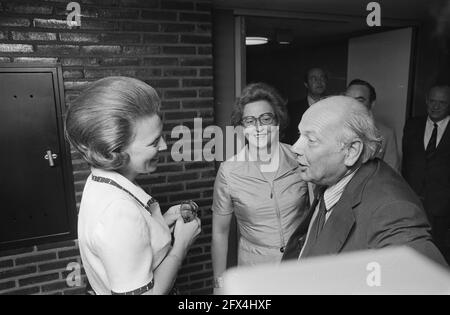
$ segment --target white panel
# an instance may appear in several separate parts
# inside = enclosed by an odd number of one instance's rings
[[[278,265],[265,264],[256,266],[229,269],[224,275],[224,284],[223,293],[227,295],[382,295],[429,295],[433,294],[450,295],[450,274],[447,269],[437,264],[409,247],[389,247],[384,249],[374,250],[368,250],[325,256],[309,258],[304,260],[284,262]]]
[[[411,52],[412,28],[406,28],[398,30],[385,32],[371,35],[353,38],[349,40],[347,83],[356,78],[362,79],[368,81],[375,87],[377,94],[377,102],[374,110],[375,118],[390,127],[395,129],[399,151],[401,153],[401,141],[406,114],[407,99]]]

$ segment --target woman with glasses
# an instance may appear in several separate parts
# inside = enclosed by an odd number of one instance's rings
[[[232,125],[243,128],[246,141],[244,149],[234,157],[221,164],[216,179],[214,188],[213,215],[212,256],[216,288],[221,288],[221,277],[226,268],[228,247],[228,238],[232,213],[236,216],[240,237],[238,249],[238,266],[280,262],[287,242],[297,226],[304,220],[308,203],[308,191],[307,184],[301,180],[299,166],[289,145],[279,142],[279,133],[285,129],[288,119],[284,101],[274,88],[262,83],[255,83],[247,86],[237,100],[232,116]]]

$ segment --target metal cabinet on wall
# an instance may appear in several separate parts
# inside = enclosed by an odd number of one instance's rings
[[[76,238],[76,207],[74,195],[72,169],[69,146],[64,139],[63,117],[64,101],[61,65],[49,67],[0,65],[0,210],[0,249],[8,249],[67,239]]]

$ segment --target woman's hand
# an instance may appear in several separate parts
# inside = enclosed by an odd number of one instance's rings
[[[172,231],[177,220],[181,217],[180,210],[181,205],[175,205],[170,208],[164,213],[163,217],[166,223]]]
[[[179,217],[176,222],[174,232],[174,248],[181,250],[185,254],[196,238],[201,232],[201,221],[198,217],[191,221],[185,224],[183,218]]]

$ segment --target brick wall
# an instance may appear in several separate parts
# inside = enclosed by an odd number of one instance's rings
[[[215,172],[214,164],[200,161],[176,163],[170,157],[170,147],[177,139],[170,139],[170,132],[175,125],[183,124],[192,128],[194,117],[203,117],[203,128],[213,123],[213,87],[212,64],[211,13],[210,0],[189,1],[151,0],[79,0],[82,15],[81,26],[70,29],[66,22],[66,5],[71,1],[59,0],[48,0],[18,1],[0,1],[0,62],[53,64],[61,63],[63,70],[66,104],[75,98],[85,86],[99,78],[114,75],[137,77],[156,88],[162,99],[162,108],[165,124],[164,130],[169,144],[169,150],[161,156],[158,172],[151,176],[139,178],[139,183],[161,202],[163,210],[185,199],[195,199],[201,208],[203,231],[186,258],[177,280],[181,292],[187,294],[206,294],[212,291],[212,267],[210,253],[211,229],[211,217],[209,210],[212,200],[212,189]],[[78,294],[83,292],[83,287],[69,287],[66,282],[67,271],[66,266],[71,262],[81,262],[76,240],[53,244],[49,244],[9,251],[0,252],[0,294]],[[72,152],[76,199],[79,204],[85,180],[90,170],[77,153]]]

